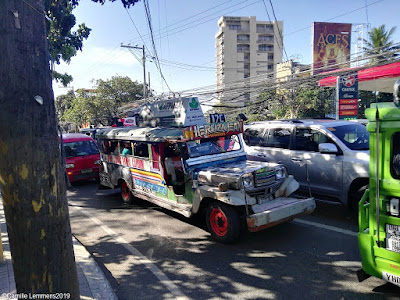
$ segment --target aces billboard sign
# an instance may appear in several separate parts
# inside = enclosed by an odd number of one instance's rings
[[[348,75],[344,76],[337,76],[337,97],[338,101],[337,106],[337,114],[339,117],[339,119],[356,119],[358,111],[357,107],[358,103],[358,80],[357,75]]]

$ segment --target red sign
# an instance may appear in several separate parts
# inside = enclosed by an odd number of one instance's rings
[[[357,104],[358,100],[359,99],[339,99],[339,103],[340,105],[347,104]]]
[[[340,111],[345,110],[357,110],[357,104],[353,104],[351,105],[340,105],[339,108]]]
[[[345,68],[349,68],[351,36],[351,32],[352,24],[340,23],[313,22],[313,74]]]
[[[346,110],[342,111],[339,111],[339,115],[342,116],[357,116],[357,110]]]

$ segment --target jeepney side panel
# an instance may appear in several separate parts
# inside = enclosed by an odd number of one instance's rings
[[[185,193],[183,196],[177,196],[173,190],[172,186],[168,186],[162,172],[161,162],[159,162],[160,168],[155,170],[152,159],[142,159],[137,157],[108,154],[102,154],[102,158],[104,170],[101,176],[101,184],[113,188],[118,187],[119,181],[121,179],[125,180],[130,188],[133,194],[139,197],[143,194],[150,198],[155,196],[175,203],[180,203],[189,204],[193,203],[194,192],[192,189],[191,180],[186,180]]]

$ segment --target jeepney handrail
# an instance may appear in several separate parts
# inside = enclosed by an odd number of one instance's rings
[[[369,189],[367,189],[361,199],[358,205],[359,215],[359,221],[358,219],[359,225],[359,232],[362,233],[369,227],[369,212],[370,202],[366,202],[369,198]]]

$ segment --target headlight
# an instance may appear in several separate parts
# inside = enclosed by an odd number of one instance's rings
[[[254,187],[254,183],[253,176],[250,172],[249,174],[246,174],[242,176],[243,186],[246,188]]]
[[[278,180],[284,178],[286,178],[288,176],[286,167],[282,166],[281,166],[276,169],[276,179]]]
[[[66,164],[66,168],[68,169],[69,168],[74,168],[74,164],[70,163],[71,164]]]
[[[94,161],[94,164],[99,165],[101,164],[101,160],[98,160]]]

